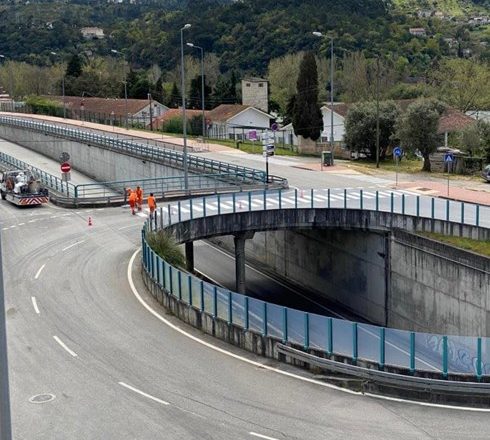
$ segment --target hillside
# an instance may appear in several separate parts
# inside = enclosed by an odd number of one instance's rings
[[[452,37],[465,22],[453,19],[435,20],[431,17],[425,18],[417,17],[416,11],[425,8],[461,16],[471,10],[480,11],[485,10],[486,0],[467,2],[460,0],[393,0],[393,4],[382,0],[244,0],[238,1],[190,0],[183,2],[176,0],[141,1],[136,4],[119,4],[96,1],[57,2],[45,0],[26,4],[7,2],[0,3],[0,53],[17,60],[41,65],[53,63],[50,52],[55,51],[65,57],[75,52],[93,54],[108,55],[111,49],[121,49],[134,67],[148,67],[155,63],[164,69],[172,69],[179,56],[180,38],[179,29],[185,23],[192,23],[192,29],[186,31],[187,38],[204,47],[206,53],[217,53],[223,72],[231,69],[263,75],[270,59],[289,53],[320,47],[318,42],[311,34],[312,30],[330,31],[335,35],[336,54],[362,50],[369,56],[379,52],[387,54],[395,60],[402,56],[412,65],[415,73],[424,71],[434,57],[452,54],[441,42],[443,37]],[[79,30],[87,25],[104,28],[105,38],[100,40],[84,40]],[[427,29],[428,39],[416,39],[407,32],[410,26],[421,26]],[[481,44],[476,55],[490,58],[487,49]],[[478,35],[488,39],[488,34],[484,29]]]

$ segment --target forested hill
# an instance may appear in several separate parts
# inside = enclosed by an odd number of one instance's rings
[[[87,51],[94,54],[107,55],[111,49],[122,50],[134,67],[147,67],[155,63],[166,69],[173,67],[179,57],[180,29],[184,23],[192,23],[192,28],[186,31],[186,39],[202,46],[207,53],[217,53],[223,71],[231,69],[261,74],[266,70],[268,61],[281,55],[319,46],[311,32],[316,30],[333,32],[336,39],[336,51],[340,56],[347,51],[365,50],[368,56],[378,52],[401,53],[421,69],[433,53],[434,47],[425,48],[423,43],[414,42],[407,29],[411,26],[424,26],[430,36],[449,36],[454,22],[419,18],[416,13],[401,13],[399,6],[409,0],[393,0],[394,4],[381,0],[239,0],[235,1],[217,0],[140,0],[133,4],[126,0],[123,4],[101,1],[30,1],[22,3],[3,0],[0,4],[0,53],[12,59],[41,65],[53,62],[49,55],[51,51],[64,55]],[[105,39],[84,41],[79,29],[87,26],[103,27]],[[452,4],[459,4],[459,0],[451,0]],[[474,1],[481,4],[482,0]]]

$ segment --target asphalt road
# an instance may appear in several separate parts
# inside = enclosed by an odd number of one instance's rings
[[[131,256],[138,247],[143,219],[120,208],[88,211],[65,211],[49,206],[24,211],[7,203],[0,203],[3,237],[12,411],[15,439],[251,439],[255,438],[296,439],[352,438],[361,436],[366,439],[488,438],[490,418],[488,413],[470,412],[387,401],[350,394],[299,379],[316,377],[305,372],[248,354],[187,328],[190,334],[232,353],[299,376],[287,376],[214,350],[180,333],[154,317],[136,300],[128,282],[127,271]],[[183,329],[183,324],[167,314],[145,294],[136,264],[132,272],[136,287],[146,301],[166,319]],[[28,398],[49,392],[56,396],[52,401],[41,404],[31,403]],[[87,216],[92,215],[93,227],[87,227]]]

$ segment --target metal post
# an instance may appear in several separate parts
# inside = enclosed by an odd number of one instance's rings
[[[181,37],[181,82],[182,100],[183,132],[183,140],[184,180],[184,187],[187,192],[188,189],[188,166],[187,137],[187,124],[186,117],[185,86],[185,75],[184,52],[183,31],[191,26],[190,24],[186,24],[180,31]]]
[[[379,82],[380,78],[379,71],[380,69],[379,56],[378,54],[376,64],[377,62],[376,77],[376,168],[379,168],[380,162],[380,153],[379,149],[380,145],[380,128],[379,105]]]
[[[379,192],[380,191],[376,190],[376,211],[379,211]]]
[[[414,332],[410,332],[410,372],[413,374],[415,371],[415,334]]]
[[[380,341],[380,359],[379,363],[380,369],[384,369],[385,361],[385,329],[384,327],[380,327],[380,333],[379,337]]]
[[[232,312],[232,292],[230,291],[228,291],[228,324],[232,324],[233,315]]]
[[[66,119],[66,106],[65,89],[65,74],[63,74],[62,79],[62,89],[63,107],[63,118]]]
[[[333,354],[333,322],[331,317],[327,318],[327,350],[328,354]]]
[[[127,84],[127,75],[125,70],[124,90],[125,98],[125,128],[128,129],[128,103]]]
[[[450,201],[448,200],[446,200],[446,220],[449,221],[450,215]]]
[[[331,206],[330,188],[328,188],[327,191],[327,208],[330,208]]]
[[[402,215],[406,214],[405,213],[405,194],[402,194]]]
[[[435,200],[433,197],[431,200],[431,218],[434,219],[435,213]]]
[[[193,301],[192,284],[192,279],[190,275],[187,275],[188,281],[189,300],[189,305],[192,306],[193,306]]]
[[[481,380],[482,372],[482,341],[481,337],[478,337],[477,342],[477,359],[476,372],[477,380],[479,381]]]
[[[417,196],[416,199],[416,216],[419,217],[420,215],[420,196]]]
[[[283,343],[286,343],[288,340],[288,309],[289,308],[285,307],[283,309]]]
[[[203,197],[202,201],[203,205],[203,217],[206,217],[206,197]]]
[[[217,301],[218,303],[217,296],[217,286],[214,286],[213,291],[213,316],[215,319],[218,315],[218,306]]]
[[[461,202],[461,221],[462,225],[464,223],[465,215],[465,206],[464,202]]]
[[[8,367],[7,344],[6,326],[5,305],[5,299],[3,275],[3,265],[2,256],[1,235],[0,237],[0,377],[0,436],[1,440],[10,440],[12,437],[11,427],[10,404],[9,390]]]
[[[200,310],[203,311],[205,310],[204,295],[204,282],[202,279],[200,282]]]
[[[310,341],[309,322],[309,313],[307,312],[305,312],[304,317],[304,349],[307,350],[309,349]]]
[[[447,336],[443,336],[443,360],[443,369],[442,373],[444,378],[447,378],[448,374],[448,341]]]
[[[476,207],[476,226],[479,226],[479,217],[480,205],[477,204]]]
[[[344,189],[344,209],[348,208],[347,207],[347,191],[348,190]]]
[[[245,312],[244,310],[245,316],[245,330],[249,331],[249,297],[247,296],[245,296]]]
[[[267,336],[268,334],[268,322],[267,306],[267,302],[264,302],[263,317],[263,336]]]
[[[358,323],[353,321],[352,326],[352,339],[353,347],[352,345],[353,353],[352,351],[353,363],[357,362],[358,354]]]
[[[331,164],[334,165],[334,118],[333,114],[334,110],[333,106],[334,98],[334,81],[333,83],[334,75],[334,44],[333,37],[331,37],[330,42],[330,55],[331,59],[330,72],[330,90],[331,120],[330,146],[331,158]]]
[[[278,191],[278,195],[279,209],[282,209],[282,191],[281,187]]]
[[[394,194],[395,193],[391,192],[391,213],[395,212],[394,211]]]
[[[298,191],[295,187],[294,193],[295,191],[295,209],[299,208],[298,207]]]
[[[364,190],[360,189],[360,209],[363,210],[363,191]]]

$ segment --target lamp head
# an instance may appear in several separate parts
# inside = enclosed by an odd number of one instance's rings
[[[58,54],[56,52],[52,51],[51,50],[50,54],[55,56]]]
[[[313,34],[313,35],[317,37],[322,37],[323,35],[321,32],[315,31],[311,33]]]
[[[186,45],[190,47],[194,47],[194,44],[192,43],[186,43]]]
[[[188,23],[184,25],[183,29],[187,29],[191,27],[191,24]]]

